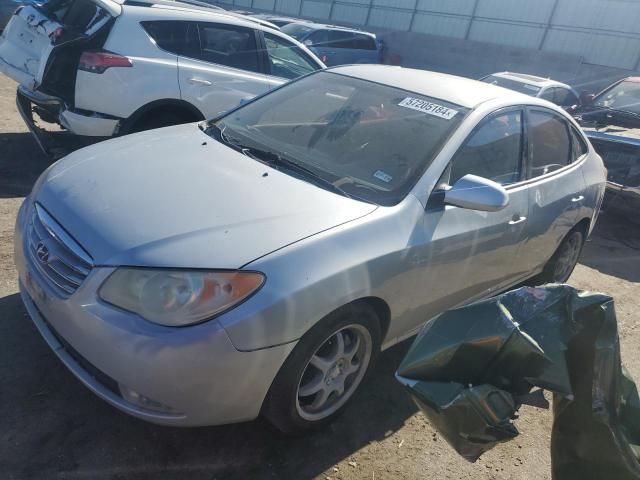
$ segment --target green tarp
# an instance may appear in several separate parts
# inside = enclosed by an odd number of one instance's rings
[[[398,369],[397,377],[433,425],[460,455],[472,462],[499,443],[514,439],[519,433],[513,421],[521,404],[546,405],[541,388],[553,392],[552,471],[554,480],[579,479],[640,479],[640,402],[635,385],[621,365],[619,341],[613,299],[607,295],[580,291],[566,285],[549,285],[537,288],[523,288],[461,308],[446,312],[428,323],[415,341]]]

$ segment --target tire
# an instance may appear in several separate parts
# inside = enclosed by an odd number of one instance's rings
[[[161,112],[154,115],[153,113],[147,114],[132,127],[129,133],[135,133],[153,129],[176,125],[189,122],[189,120],[183,116],[170,112]]]
[[[563,240],[554,254],[545,266],[541,274],[534,278],[535,284],[556,283],[565,283],[570,277],[576,265],[581,254],[585,239],[585,234],[580,228],[573,228]]]
[[[289,356],[274,379],[264,403],[262,413],[276,428],[288,435],[299,435],[326,425],[342,413],[345,406],[370,372],[380,350],[381,338],[380,322],[373,308],[365,304],[352,304],[339,309],[330,314],[312,328],[303,336]]]

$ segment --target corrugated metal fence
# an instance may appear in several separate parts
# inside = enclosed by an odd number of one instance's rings
[[[636,70],[640,67],[640,0],[266,0],[217,0],[220,4],[237,8],[250,8],[312,19],[376,28],[424,33],[507,45],[582,56],[585,63]]]

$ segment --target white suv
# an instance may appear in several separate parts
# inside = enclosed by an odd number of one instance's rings
[[[25,6],[17,10],[0,39],[0,71],[18,82],[18,106],[26,122],[38,137],[32,114],[35,110],[43,121],[60,124],[73,134],[96,137],[106,137],[213,117],[289,80],[324,67],[321,61],[303,45],[284,34],[271,24],[200,4],[161,0],[138,0],[121,2],[117,0],[51,0],[43,4]]]

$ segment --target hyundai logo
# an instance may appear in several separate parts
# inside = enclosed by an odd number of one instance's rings
[[[49,260],[49,251],[45,244],[41,241],[37,246],[36,251],[36,255],[39,261],[44,264],[47,264]]]

